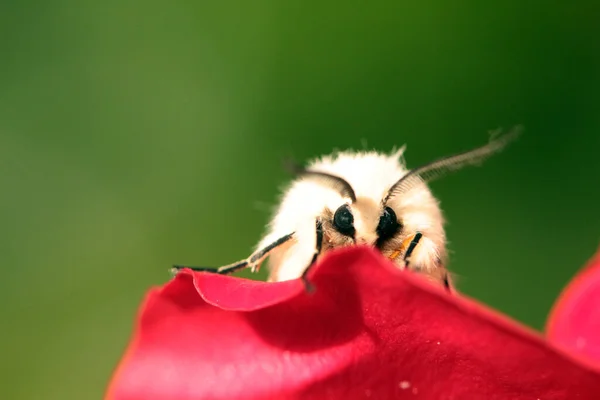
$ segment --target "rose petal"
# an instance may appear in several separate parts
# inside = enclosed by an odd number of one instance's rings
[[[593,259],[591,259],[587,265],[571,282],[563,291],[555,304],[548,320],[547,329],[548,340],[565,349],[586,358],[588,362],[600,366],[600,248]]]
[[[600,371],[589,368],[552,348],[538,335],[468,299],[449,294],[407,271],[400,271],[373,249],[356,247],[330,252],[312,272],[311,278],[317,289],[313,296],[298,289],[298,284],[251,283],[239,278],[183,272],[161,290],[152,290],[144,304],[134,338],[111,383],[106,399],[122,400],[143,399],[365,399],[413,398],[424,399],[593,399],[600,393]]]
[[[194,286],[200,295],[206,302],[222,309],[229,310],[251,311],[263,308],[279,303],[283,302],[299,294],[304,290],[304,286],[300,280],[294,280],[282,282],[271,283],[260,281],[245,279],[232,279],[228,276],[208,273],[202,273],[193,275]],[[190,274],[191,270],[187,270],[183,273]]]

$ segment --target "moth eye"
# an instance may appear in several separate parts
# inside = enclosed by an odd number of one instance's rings
[[[393,209],[389,207],[385,207],[379,221],[376,231],[380,240],[384,240],[390,238],[400,230],[402,226],[398,220],[396,214]]]
[[[354,220],[353,216],[347,204],[344,204],[337,209],[334,215],[333,220],[333,225],[335,229],[339,232],[344,235],[350,236],[354,236],[355,232],[355,229],[353,224]]]

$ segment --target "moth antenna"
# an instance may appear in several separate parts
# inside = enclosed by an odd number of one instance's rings
[[[356,202],[356,196],[353,188],[346,180],[338,176],[330,174],[325,172],[308,169],[298,164],[292,160],[288,159],[284,161],[284,168],[294,175],[301,177],[308,177],[313,178],[327,185],[337,191],[341,196],[349,198],[353,203]]]
[[[500,130],[493,132],[489,142],[485,145],[465,152],[453,155],[447,156],[413,169],[408,172],[393,185],[392,185],[383,201],[384,205],[393,197],[407,192],[419,183],[432,181],[442,177],[450,172],[456,171],[468,165],[478,165],[490,156],[503,150],[506,146],[517,138],[522,132],[522,126],[516,126],[506,134],[502,135],[499,134]]]

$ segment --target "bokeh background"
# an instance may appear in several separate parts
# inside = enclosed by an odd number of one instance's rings
[[[492,3],[479,1],[385,2],[281,1],[163,2],[53,0],[46,2],[0,1],[0,377],[0,392],[3,399],[101,399],[107,382],[128,341],[137,308],[147,288],[167,282],[171,263],[219,265],[245,257],[261,236],[280,188],[289,177],[279,166],[286,155],[302,161],[340,148],[390,150],[407,142],[406,160],[410,166],[485,143],[489,130],[523,124],[526,132],[517,143],[479,168],[466,169],[432,185],[446,212],[452,260],[461,291],[536,329],[542,329],[550,307],[563,286],[594,252],[600,241],[600,108],[600,30],[593,1],[551,2],[539,6],[516,0]]]

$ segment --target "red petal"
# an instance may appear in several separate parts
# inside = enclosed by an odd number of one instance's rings
[[[239,278],[184,272],[160,290],[152,290],[145,302],[134,338],[111,383],[107,398],[116,400],[261,399],[384,399],[396,398],[435,399],[593,399],[600,393],[600,371],[591,369],[550,347],[538,336],[470,300],[451,295],[408,272],[400,271],[374,250],[356,247],[330,253],[313,272],[312,280],[318,289],[313,295],[305,294],[299,282],[269,283],[252,282]]]
[[[596,255],[562,292],[554,307],[548,322],[547,329],[548,340],[565,349],[586,358],[588,362],[593,363],[600,367],[600,248]]]

